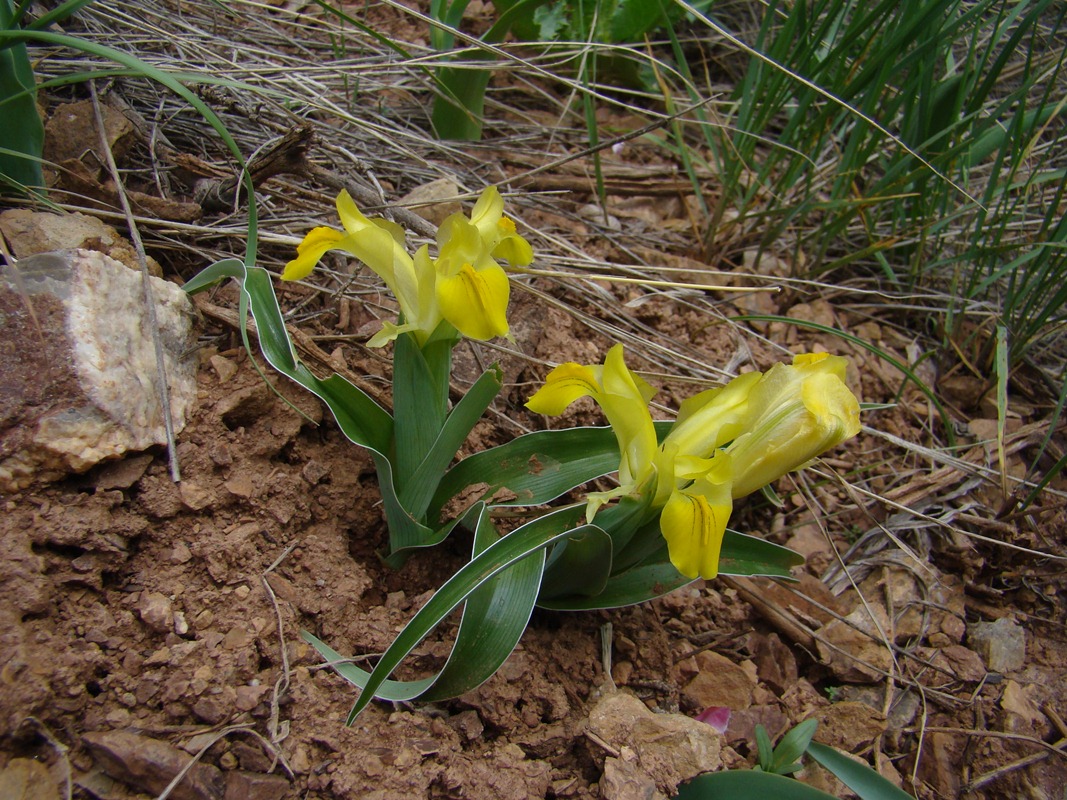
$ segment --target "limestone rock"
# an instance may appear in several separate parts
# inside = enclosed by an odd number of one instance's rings
[[[637,698],[621,691],[603,696],[591,710],[588,723],[590,732],[619,752],[619,757],[610,756],[605,763],[605,784],[618,793],[603,795],[610,800],[628,800],[637,796],[661,798],[673,796],[679,784],[699,774],[720,769],[722,738],[711,726],[680,714],[653,713]]]
[[[16,491],[38,481],[56,480],[71,472],[82,472],[104,460],[165,443],[165,428],[158,384],[155,348],[148,330],[141,274],[96,251],[72,250],[22,258],[15,267],[6,266],[0,278],[0,317],[6,334],[0,342],[0,492]],[[178,286],[151,277],[164,358],[174,431],[182,429],[187,412],[197,400],[195,346],[190,302]]]
[[[0,214],[0,231],[9,242],[13,253],[18,259],[49,252],[82,248],[101,252],[139,272],[140,266],[133,246],[113,228],[95,217],[79,213],[57,214],[20,208],[7,210]],[[147,257],[150,274],[162,277],[162,268],[153,258]]]
[[[456,198],[462,192],[455,182],[447,178],[441,178],[419,186],[414,189],[401,199],[400,204],[406,206],[412,206],[412,211],[435,225],[440,226],[447,217],[454,213],[461,212],[463,208]]]

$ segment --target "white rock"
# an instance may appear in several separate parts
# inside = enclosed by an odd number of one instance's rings
[[[0,314],[6,345],[0,347],[0,491],[15,491],[40,480],[55,480],[70,472],[82,472],[102,461],[166,442],[153,339],[149,333],[141,274],[94,250],[70,250],[21,258],[15,267],[5,266],[0,281]],[[196,401],[196,370],[191,303],[178,286],[150,277],[163,349],[172,421],[176,432],[182,429],[187,412]]]

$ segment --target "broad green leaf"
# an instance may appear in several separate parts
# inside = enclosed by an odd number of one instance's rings
[[[409,480],[429,453],[441,430],[447,413],[451,343],[440,340],[426,342],[425,352],[411,335],[400,335],[394,343],[393,372],[393,411],[395,422],[395,453],[391,454],[398,488],[403,494]],[[445,362],[442,371],[441,359]]]
[[[415,615],[382,656],[373,671],[369,673],[349,663],[338,664],[337,669],[341,676],[363,689],[348,718],[350,724],[375,696],[387,700],[410,700],[422,696],[431,689],[439,676],[416,681],[396,681],[388,679],[394,670],[437,625],[479,588],[522,560],[534,555],[540,559],[543,548],[569,537],[583,534],[590,526],[581,524],[581,509],[570,507],[557,510],[523,525],[493,543],[454,574]],[[503,661],[498,652],[485,657],[484,663],[470,663],[463,666],[473,675],[491,675]],[[329,659],[338,660],[337,653],[306,632],[301,635]],[[486,512],[486,506],[480,504],[465,515],[466,520],[476,519]],[[507,610],[507,593],[493,602],[504,604],[493,613],[502,613]],[[540,581],[540,569],[537,569],[537,586]]]
[[[582,535],[571,537],[555,545],[545,567],[538,603],[547,598],[572,596],[597,597],[607,585],[612,566],[612,539],[608,533],[599,528],[592,528]]]
[[[818,721],[814,719],[808,719],[796,725],[785,734],[774,749],[773,760],[770,771],[779,774],[788,774],[798,770],[802,767],[798,762],[810,743],[818,727]]]
[[[503,381],[502,373],[495,365],[485,372],[456,404],[444,421],[432,446],[415,472],[408,479],[400,496],[402,504],[414,514],[423,517],[442,477],[474,427],[481,419],[486,409],[499,392]],[[398,417],[397,428],[402,425]]]
[[[896,786],[865,764],[861,764],[832,748],[812,741],[807,748],[807,754],[836,777],[863,800],[913,800],[912,796]]]
[[[435,76],[439,92],[435,98],[432,114],[432,125],[439,139],[457,141],[477,141],[481,138],[484,119],[484,94],[493,71],[486,69],[473,69],[454,67],[442,67],[436,71]],[[478,54],[473,52],[467,58],[476,58]]]
[[[576,487],[617,470],[620,458],[615,434],[610,427],[596,428],[588,427],[536,432],[519,437],[503,445],[469,456],[451,469],[443,479],[431,504],[431,509],[439,510],[448,500],[470,486],[487,485],[484,497],[490,497],[500,489],[505,489],[514,494],[514,498],[493,500],[493,506],[527,506],[547,503]],[[673,422],[656,422],[657,434],[662,440]]]
[[[727,529],[724,538],[720,557],[719,574],[737,576],[762,576],[790,580],[794,580],[790,569],[804,564],[804,557],[797,552],[759,537]]]
[[[389,450],[393,425],[391,416],[367,394],[337,374],[323,380],[316,377],[298,360],[287,332],[269,274],[262,268],[246,266],[236,259],[228,259],[209,266],[185,285],[186,292],[195,293],[226,277],[235,279],[241,291],[240,317],[243,321],[250,312],[255,323],[262,353],[271,366],[321,398],[330,408],[344,434],[355,443],[382,454]],[[245,344],[250,349],[246,330],[241,326]]]
[[[331,410],[341,430],[349,440],[370,450],[375,463],[388,523],[391,551],[395,553],[409,548],[431,546],[446,537],[455,523],[435,532],[404,507],[398,496],[392,464],[387,454],[392,450],[393,419],[370,396],[338,374],[320,380],[298,360],[287,332],[269,274],[261,268],[244,266],[238,259],[226,259],[208,267],[186,284],[186,292],[195,293],[224,278],[235,278],[241,290],[239,315],[243,323],[250,311],[256,325],[261,351],[270,365],[323,400]],[[247,329],[242,323],[242,336],[245,346],[251,352]]]
[[[715,773],[704,774],[679,787],[675,800],[837,800],[833,796],[788,777],[755,770],[731,770]]]
[[[577,595],[539,599],[538,606],[546,609],[575,611],[619,608],[638,604],[669,593],[694,581],[679,574],[671,563],[659,563],[640,565],[620,574],[610,577],[600,594],[588,597]]]
[[[526,627],[536,599],[545,557],[545,549],[540,549],[479,586],[466,598],[462,618],[453,648],[445,665],[436,675],[421,680],[406,682],[386,681],[387,688],[416,693],[409,698],[428,702],[457,696],[475,688],[494,674],[513,650]],[[499,539],[483,505],[473,511],[475,534],[473,557],[477,556]],[[357,686],[366,686],[372,674],[349,663],[339,663],[334,666],[341,675]],[[331,661],[339,661],[336,652],[306,631],[302,636]]]

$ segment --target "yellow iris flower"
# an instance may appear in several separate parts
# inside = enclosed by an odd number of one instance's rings
[[[297,257],[285,265],[282,280],[299,280],[309,275],[327,250],[342,250],[360,259],[386,283],[400,305],[403,324],[388,323],[369,341],[369,346],[382,346],[403,332],[412,332],[422,344],[444,320],[466,337],[482,340],[509,335],[506,314],[510,291],[508,277],[495,258],[505,258],[522,267],[534,259],[530,244],[516,232],[514,222],[503,215],[503,200],[495,187],[488,187],[478,199],[470,219],[459,213],[449,216],[437,231],[438,259],[432,259],[425,245],[412,256],[406,251],[404,230],[397,224],[380,218],[368,218],[361,213],[347,191],[342,190],[335,201],[343,230],[320,226],[309,232],[297,248]]]
[[[859,432],[859,403],[844,383],[846,359],[822,353],[796,356],[792,365],[777,364],[764,374],[754,372],[739,376],[723,387],[701,393],[683,403],[676,421],[662,443],[658,445],[648,403],[654,391],[625,366],[621,344],[609,350],[603,366],[560,365],[548,375],[545,385],[526,404],[534,412],[556,415],[582,396],[592,397],[602,408],[620,443],[619,489],[589,495],[587,513],[590,520],[603,503],[620,496],[653,492],[652,507],[660,510],[660,530],[668,545],[671,561],[683,576],[710,578],[718,574],[719,552],[734,500],[743,497],[797,468]]]

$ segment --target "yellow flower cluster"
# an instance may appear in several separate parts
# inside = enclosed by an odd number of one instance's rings
[[[711,578],[718,574],[719,552],[734,500],[750,494],[860,432],[859,403],[845,383],[846,359],[822,353],[797,355],[791,365],[777,364],[765,373],[754,372],[739,376],[723,387],[698,394],[683,403],[678,418],[663,442],[659,444],[648,405],[654,392],[648,384],[626,367],[621,344],[611,348],[603,365],[562,364],[549,374],[544,385],[526,404],[534,412],[556,415],[580,397],[591,396],[601,407],[618,438],[620,448],[619,487],[612,491],[588,495],[587,516],[590,522],[602,504],[620,496],[653,493],[652,508],[661,509],[660,529],[668,544],[671,561],[683,576]]]
[[[350,253],[370,267],[383,280],[400,303],[401,324],[388,323],[369,341],[369,346],[382,346],[404,332],[412,332],[422,344],[444,320],[466,337],[482,340],[509,335],[506,313],[510,291],[508,277],[496,259],[503,258],[520,267],[529,264],[534,257],[530,244],[516,232],[514,222],[503,215],[503,200],[495,186],[482,192],[469,218],[459,212],[445,219],[437,234],[438,258],[432,259],[426,244],[412,256],[406,251],[404,230],[397,224],[384,219],[363,216],[346,190],[337,195],[336,206],[344,231],[320,226],[309,232],[298,247],[297,257],[285,266],[282,280],[299,280],[309,275],[327,250],[340,250]]]

